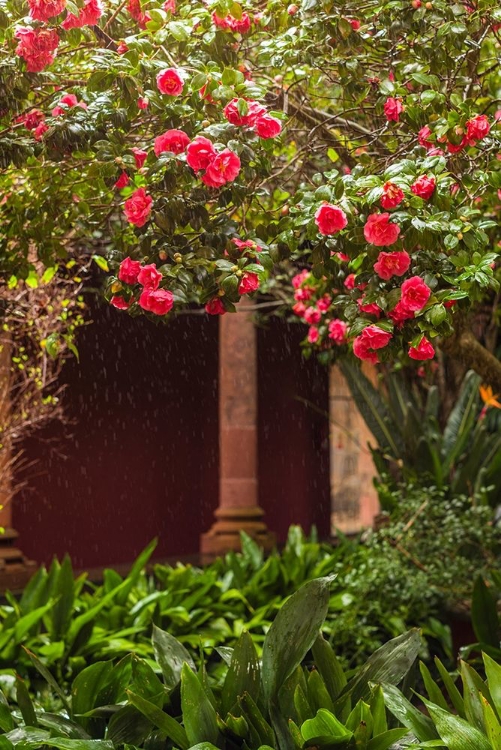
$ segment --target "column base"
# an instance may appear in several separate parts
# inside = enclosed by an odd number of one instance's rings
[[[18,533],[13,528],[6,528],[4,533],[0,535],[0,591],[3,592],[7,590],[14,591],[22,589],[28,582],[37,569],[37,563],[27,559],[21,550],[14,545],[18,537]]]
[[[244,531],[251,537],[266,551],[271,551],[275,545],[275,535],[268,530],[266,525],[261,519],[265,513],[259,506],[247,507],[219,508],[215,511],[216,521],[208,532],[201,535],[200,550],[202,563],[208,563],[230,551],[241,551],[240,531]]]

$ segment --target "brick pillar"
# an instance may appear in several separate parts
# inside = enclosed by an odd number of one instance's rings
[[[351,396],[346,380],[337,366],[333,365],[330,371],[329,400],[330,408],[330,464],[331,486],[331,532],[334,536],[337,528],[344,533],[354,533],[372,525],[375,516],[379,511],[377,495],[372,482],[375,472],[371,454],[367,446],[370,441],[374,445],[374,439],[359,412]],[[367,377],[375,379],[374,368],[363,368]]]
[[[256,331],[252,318],[252,311],[240,311],[221,316],[219,324],[219,428],[220,474],[219,505],[215,512],[216,521],[208,532],[201,536],[201,552],[203,560],[209,560],[230,550],[240,550],[240,530],[245,531],[268,550],[274,545],[274,535],[269,532],[263,520],[264,512],[258,503],[257,454],[257,352]],[[252,307],[250,300],[246,300],[245,307]]]
[[[27,560],[21,551],[15,545],[18,535],[12,526],[12,498],[13,494],[12,477],[12,455],[8,441],[2,434],[2,428],[7,421],[10,404],[10,343],[7,334],[3,333],[0,337],[0,507],[0,525],[4,530],[0,535],[0,591],[18,589],[24,586],[35,570],[35,563]]]

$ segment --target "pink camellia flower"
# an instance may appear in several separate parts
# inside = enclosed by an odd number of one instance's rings
[[[67,94],[61,98],[58,104],[53,109],[51,113],[53,117],[61,116],[65,113],[66,109],[62,107],[63,104],[67,109],[77,106],[85,110],[88,109],[87,104],[82,101],[79,102],[75,94]]]
[[[239,157],[234,152],[229,149],[225,149],[216,155],[212,162],[208,166],[205,173],[202,177],[202,180],[207,186],[216,188],[222,186],[228,182],[234,181],[239,174],[241,163]]]
[[[40,72],[54,61],[59,43],[59,39],[56,29],[38,28],[18,27],[15,32],[15,36],[19,41],[16,50],[16,54],[24,59],[26,63],[28,72]]]
[[[347,290],[353,290],[355,287],[355,273],[354,275],[353,273],[348,275],[344,281],[344,285]]]
[[[388,316],[392,321],[400,327],[406,320],[414,318],[415,316],[413,311],[409,310],[399,301],[392,311],[388,312]]]
[[[216,12],[212,12],[212,20],[216,27],[221,29],[226,30],[231,28],[230,23],[230,16],[226,16],[223,18],[219,17]]]
[[[202,136],[197,136],[187,147],[186,151],[187,157],[187,162],[190,167],[196,171],[206,169],[214,160],[217,154],[212,142],[208,139]]]
[[[376,352],[370,349],[367,342],[363,340],[361,336],[359,336],[354,339],[353,344],[353,352],[359,359],[370,362],[372,364],[376,364],[380,361]]]
[[[432,133],[431,129],[426,125],[419,130],[418,135],[418,144],[427,149],[433,148],[434,144],[429,140],[428,140]]]
[[[349,19],[349,23],[354,31],[358,31],[359,30],[361,26],[361,22],[359,20],[355,19]]]
[[[66,4],[66,0],[28,0],[30,10],[29,13],[31,19],[44,22],[49,20],[49,19],[58,15],[64,10]]]
[[[246,126],[251,127],[255,125],[258,118],[267,115],[266,108],[258,102],[253,100],[246,100],[246,113],[241,115],[238,109],[239,98],[234,98],[227,103],[223,110],[223,113],[228,121],[232,124],[238,127]]]
[[[418,276],[413,276],[402,283],[401,292],[402,292],[400,302],[401,306],[411,312],[419,312],[426,304],[431,294],[431,290],[423,280]]]
[[[152,290],[157,290],[162,279],[162,274],[157,269],[156,265],[154,263],[142,266],[138,274],[137,279],[138,283],[142,285],[145,289]]]
[[[433,346],[429,340],[423,335],[417,347],[410,347],[408,351],[408,356],[415,360],[425,360],[432,359],[435,355],[435,350]]]
[[[335,255],[341,262],[349,262],[350,260],[349,256],[344,253],[340,252],[336,252]]]
[[[121,296],[115,295],[111,297],[110,302],[111,305],[120,310],[127,310],[131,305],[133,300],[127,301]]]
[[[129,51],[129,48],[127,44],[123,41],[121,41],[117,46],[116,50],[117,54],[122,55]]]
[[[368,314],[374,315],[379,317],[381,312],[381,308],[375,303],[364,303],[365,294],[364,296],[357,300],[357,304],[361,312]]]
[[[139,299],[139,304],[144,310],[160,316],[166,315],[172,308],[174,303],[173,295],[171,291],[163,289],[156,289],[156,290],[145,288]]]
[[[253,240],[246,240],[244,241],[238,238],[232,238],[231,243],[235,245],[241,252],[248,249],[253,250],[256,252],[261,252],[262,248]]]
[[[305,310],[304,317],[305,320],[308,324],[313,325],[319,323],[321,319],[321,312],[312,305]]]
[[[119,178],[118,179],[113,186],[117,189],[122,189],[128,185],[130,181],[129,177],[125,171],[122,171]]]
[[[41,122],[34,130],[33,132],[35,140],[40,141],[42,138],[44,134],[49,128],[45,123],[46,122]]]
[[[377,261],[374,265],[374,270],[381,279],[388,280],[394,276],[401,276],[406,273],[409,268],[411,260],[409,255],[404,249],[403,251],[383,252],[379,253]]]
[[[71,13],[69,13],[61,25],[66,30],[74,28],[80,28],[84,26],[97,24],[103,13],[103,8],[100,0],[85,0],[84,5],[79,11],[78,17]]]
[[[206,312],[211,315],[223,315],[227,312],[220,297],[214,297],[206,303],[205,308]]]
[[[434,176],[429,177],[425,174],[420,176],[411,186],[411,191],[416,195],[424,199],[425,200],[429,200],[433,194],[436,186],[436,181]]]
[[[144,188],[138,188],[125,202],[124,207],[124,211],[128,222],[138,227],[143,226],[148,220],[150,216],[153,201],[150,195],[147,194]]]
[[[141,169],[148,156],[147,152],[143,150],[136,147],[132,147],[131,150],[134,156],[136,167],[137,169]]]
[[[385,331],[376,325],[372,324],[363,329],[360,335],[356,337],[353,343],[353,350],[355,355],[361,359],[375,363],[378,361],[377,356],[374,358],[375,351],[387,346],[392,337],[392,333]]]
[[[381,206],[385,209],[391,209],[397,207],[401,203],[405,196],[403,190],[393,183],[391,182],[386,182],[383,186],[383,192],[380,199]]]
[[[176,0],[165,0],[163,7],[164,11],[172,13],[176,13]]]
[[[339,319],[334,319],[329,323],[328,330],[328,337],[332,340],[338,345],[346,344],[347,332],[347,324]]]
[[[239,19],[230,16],[230,27],[232,31],[242,34],[246,33],[250,30],[251,26],[251,20],[248,14],[244,12]]]
[[[247,294],[256,291],[259,287],[259,278],[256,273],[249,272],[245,272],[242,277],[239,283],[238,288],[238,293],[241,295]]]
[[[130,257],[127,257],[121,262],[118,273],[118,279],[123,282],[130,285],[137,283],[138,279],[138,275],[141,269],[141,262],[132,260]]]
[[[166,152],[170,152],[177,155],[185,152],[190,141],[189,137],[183,130],[171,129],[156,138],[154,142],[154,151],[156,156],[158,156],[162,153]]]
[[[151,20],[151,15],[147,12],[143,13],[141,5],[141,0],[128,0],[127,5],[127,9],[130,14],[138,23],[141,28],[145,28],[147,22]]]
[[[29,130],[33,130],[37,128],[40,123],[44,121],[45,115],[42,110],[37,109],[33,109],[28,113],[24,115],[17,117],[16,120],[17,123],[22,123]]]
[[[298,5],[294,4],[290,4],[287,9],[287,13],[292,16],[296,14],[297,13],[299,9]]]
[[[459,144],[454,144],[450,142],[447,143],[447,149],[449,153],[455,154],[461,152],[468,144],[468,140],[467,136],[464,136]],[[430,156],[430,151],[429,154]]]
[[[401,100],[393,97],[388,97],[384,105],[384,111],[387,121],[399,122],[401,112],[403,111],[403,106]]]
[[[297,316],[302,317],[303,317],[306,310],[306,305],[302,302],[298,301],[292,306],[292,310]]]
[[[313,344],[317,342],[319,338],[319,332],[318,328],[314,326],[310,326],[309,330],[308,331],[307,339],[310,344]]]
[[[295,290],[294,295],[294,300],[301,301],[305,302],[310,300],[312,295],[312,290],[308,286],[303,288],[299,288]]]
[[[265,139],[276,137],[281,131],[282,127],[280,120],[269,115],[265,115],[258,118],[255,125],[254,130],[259,137]]]
[[[184,86],[182,78],[178,70],[171,68],[160,71],[157,75],[156,80],[159,91],[163,94],[171,96],[177,96],[181,94]]]
[[[489,134],[490,130],[490,126],[488,118],[484,115],[477,115],[471,119],[466,123],[467,133],[467,139],[475,141],[481,140]]]
[[[139,109],[144,110],[148,108],[149,104],[149,99],[146,97],[139,97],[137,101],[137,105]]]
[[[292,284],[294,289],[298,289],[304,282],[309,275],[309,273],[308,269],[303,269],[302,271],[295,275],[292,279]]]
[[[315,214],[315,222],[320,233],[324,235],[332,235],[342,230],[346,227],[348,222],[345,212],[340,208],[328,203],[323,203],[317,210]]]
[[[368,218],[364,227],[364,237],[368,242],[377,246],[387,246],[396,242],[400,233],[400,227],[396,224],[390,222],[390,214],[385,213],[379,214],[371,214]]]
[[[328,295],[324,294],[322,298],[318,300],[317,304],[317,308],[320,312],[325,313],[329,308],[332,302],[332,298]]]

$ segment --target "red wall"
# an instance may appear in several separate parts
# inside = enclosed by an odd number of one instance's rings
[[[20,493],[14,504],[14,525],[20,534],[20,546],[30,558],[46,562],[69,551],[77,568],[130,562],[154,535],[159,537],[156,557],[184,556],[198,552],[199,535],[210,527],[218,493],[217,372],[217,319],[190,314],[158,326],[142,318],[132,319],[100,304],[93,314],[94,322],[79,333],[80,364],[72,360],[64,366],[67,411],[74,424],[69,429],[71,437],[60,440],[61,429],[52,427],[26,444],[27,459],[38,463],[29,476],[29,487]],[[319,365],[301,360],[297,328],[276,321],[269,329],[259,332],[259,463],[260,501],[267,514],[268,524],[282,540],[290,523],[316,524],[325,536],[329,527],[329,496],[327,422],[295,399],[296,394],[315,402],[327,412],[327,373]]]

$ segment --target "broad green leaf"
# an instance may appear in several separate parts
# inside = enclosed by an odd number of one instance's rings
[[[484,730],[493,748],[501,748],[501,726],[497,717],[492,707],[482,695],[481,700],[484,711]]]
[[[83,669],[77,676],[73,682],[72,687],[72,716],[85,714],[96,706],[96,700],[100,691],[105,685],[113,669],[112,661],[98,662]]]
[[[25,683],[18,674],[16,676],[16,692],[17,702],[23,718],[24,722],[27,726],[37,727],[38,725],[35,709],[27,687]]]
[[[188,740],[186,730],[176,720],[154,704],[138,695],[127,690],[129,700],[140,712],[156,726],[182,750],[187,750],[192,743]]]
[[[195,669],[194,662],[186,648],[175,638],[168,633],[153,625],[152,640],[155,657],[161,669],[166,684],[168,688],[173,688],[180,682],[182,668],[185,663],[189,665],[191,669]]]
[[[205,692],[197,676],[186,663],[182,666],[181,679],[181,703],[183,722],[190,746],[202,742],[218,743],[219,733],[215,710]]]
[[[493,702],[493,706],[497,713],[498,717],[501,717],[501,665],[495,662],[488,654],[484,653],[482,654],[489,692]]]
[[[382,684],[381,687],[384,697],[386,706],[391,714],[402,724],[413,732],[420,741],[426,741],[436,739],[438,735],[432,720],[409,702],[397,687],[387,684]]]
[[[23,646],[25,652],[35,667],[44,678],[49,685],[56,693],[60,698],[68,713],[71,714],[71,709],[66,695],[50,672],[30,650]]]
[[[444,697],[437,683],[433,679],[429,670],[423,662],[420,662],[419,666],[420,670],[428,696],[429,700],[447,710],[448,708],[447,702]]]
[[[472,622],[474,631],[478,641],[482,644],[487,644],[494,647],[499,647],[500,643],[500,624],[497,610],[496,601],[494,597],[481,576],[479,574],[475,581],[472,599]]]
[[[493,750],[485,735],[478,730],[463,719],[425,700],[424,702],[435,725],[440,737],[446,744],[449,750]]]
[[[347,679],[341,666],[330,644],[324,638],[320,633],[313,644],[312,651],[315,664],[322,677],[326,687],[332,699],[335,700],[339,695],[347,683]]]
[[[438,657],[435,657],[435,664],[439,672],[450,700],[456,712],[463,718],[465,718],[464,701],[452,678]]]
[[[71,561],[68,555],[65,556],[59,570],[59,574],[57,578],[57,599],[51,611],[51,626],[50,633],[53,640],[58,640],[63,638],[67,630],[73,610],[74,598],[74,579]]]
[[[324,709],[320,709],[317,713],[315,717],[304,722],[301,727],[301,733],[304,739],[307,740],[319,737],[348,738],[353,737],[353,733],[349,730],[330,712]]]
[[[233,651],[230,665],[223,686],[221,696],[223,716],[228,713],[239,697],[246,692],[256,701],[260,688],[260,676],[259,663],[255,647],[252,639],[248,632],[244,631],[237,642]]]
[[[397,728],[388,730],[372,738],[367,745],[367,750],[387,750],[408,734],[407,728]]]

